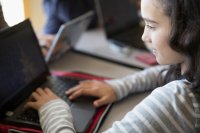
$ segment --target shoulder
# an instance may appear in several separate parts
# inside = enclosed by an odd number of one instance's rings
[[[151,94],[151,98],[154,99],[155,99],[161,104],[168,110],[175,113],[175,114],[180,113],[180,110],[188,108],[187,109],[193,110],[191,98],[189,95],[191,91],[190,90],[190,83],[188,81],[184,80],[175,80],[161,87],[156,88]]]
[[[190,84],[191,86],[190,82],[189,82],[186,80],[176,80],[172,81],[168,83],[163,86],[157,88],[151,93],[164,92],[172,94],[172,97],[174,94],[187,95],[190,89]]]
[[[193,130],[194,120],[194,111],[192,105],[191,99],[188,92],[189,86],[190,85],[187,81],[183,80],[176,80],[178,81],[173,81],[161,87],[156,88],[150,95],[146,98],[135,108],[136,112],[140,112],[141,114],[145,114],[145,119],[152,123],[155,130],[162,130],[166,127],[170,127],[172,128],[166,129],[167,132],[167,130],[175,132],[182,132],[186,131],[190,132]],[[159,124],[161,128],[157,127]]]

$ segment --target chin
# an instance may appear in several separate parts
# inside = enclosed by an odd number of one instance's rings
[[[165,61],[167,60],[163,60],[156,58],[157,63],[161,65],[168,65],[170,64]]]

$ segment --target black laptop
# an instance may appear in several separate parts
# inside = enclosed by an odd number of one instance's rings
[[[141,39],[142,33],[143,35],[144,28],[141,24],[141,19],[139,15],[133,0],[95,0],[95,2],[97,9],[97,14],[99,18],[100,23],[103,24],[105,31],[107,37],[111,43],[112,44],[114,44],[119,47],[124,48],[136,48],[144,50],[146,50],[146,46],[144,44]]]
[[[39,46],[38,41],[29,20],[26,20],[12,27],[7,29],[0,32],[0,63],[1,61],[0,70],[0,111],[1,121],[23,127],[40,128],[39,120],[38,116],[37,111],[31,109],[23,110],[23,106],[30,95],[35,89],[42,86],[45,87],[50,87],[54,92],[65,100],[71,107],[72,113],[74,120],[74,125],[77,132],[85,132],[90,124],[94,115],[95,115],[96,110],[93,106],[92,101],[93,103],[94,98],[90,97],[81,97],[74,101],[70,102],[64,92],[68,89],[78,84],[79,79],[65,78],[51,76],[48,68],[46,64]]]

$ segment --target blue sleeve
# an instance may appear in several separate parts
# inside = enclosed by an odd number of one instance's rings
[[[72,19],[77,17],[86,12],[89,10],[93,9],[93,0],[44,0],[43,2],[44,10],[46,14],[46,23],[44,27],[44,33],[49,34],[54,34],[58,31],[60,26],[66,22]]]
[[[59,20],[58,18],[57,20],[57,18],[53,16],[49,16],[46,21],[44,28],[44,30],[43,30],[45,34],[56,34],[59,28],[62,24]]]
[[[59,3],[57,1],[53,0],[44,0],[43,3],[43,5],[46,17],[46,22],[44,26],[44,30],[43,28],[44,33],[49,34],[56,34],[59,28],[63,23],[59,17],[58,14],[59,14],[57,10],[58,9],[58,5]]]

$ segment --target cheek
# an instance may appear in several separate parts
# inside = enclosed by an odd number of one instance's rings
[[[164,47],[169,47],[169,40],[167,35],[163,35],[158,32],[157,34],[152,34],[152,38],[151,36],[152,40],[152,44],[155,49],[159,52],[159,51],[163,51],[161,50],[166,48]]]
[[[155,50],[156,48],[156,59],[158,63],[164,65],[168,65],[177,64],[183,62],[184,58],[183,55],[182,55],[179,53],[173,50],[170,46],[168,42],[169,41],[159,40],[155,43],[157,43]]]
[[[163,27],[159,27],[156,31],[152,32],[151,39],[152,37],[152,44],[156,45],[154,46],[157,47],[161,47],[159,46],[164,47],[167,46],[165,45],[169,46],[169,36],[170,32],[169,29],[166,28],[167,26],[166,27],[162,26]]]
[[[169,43],[168,36],[163,34],[163,35],[160,33],[152,35],[152,46],[156,51],[155,55],[156,57],[157,62],[160,64],[170,64],[171,60],[170,62],[167,61],[169,61],[171,57],[172,51],[169,45]]]

